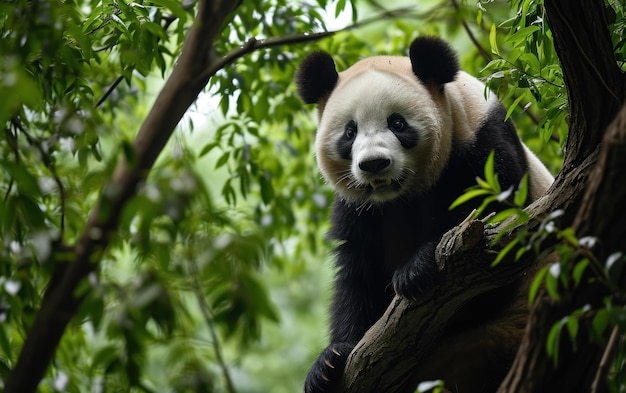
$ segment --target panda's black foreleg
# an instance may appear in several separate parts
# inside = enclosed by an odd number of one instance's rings
[[[396,269],[393,275],[392,282],[394,290],[398,295],[406,298],[413,299],[434,287],[439,277],[439,273],[436,262],[435,255],[435,250],[438,242],[432,241],[421,245],[407,262]]]
[[[338,247],[336,255],[336,262],[338,269],[336,273],[334,290],[330,313],[330,344],[319,356],[311,368],[306,378],[304,391],[308,393],[331,392],[337,388],[341,380],[348,357],[362,336],[382,314],[392,298],[385,290],[389,284],[390,276],[383,273],[381,264],[372,259],[378,254],[363,246],[371,244],[365,240],[353,240],[344,243]]]
[[[355,345],[354,343],[334,343],[329,345],[319,356],[311,368],[306,378],[304,389],[305,393],[311,393],[332,392],[336,387],[341,378],[348,357]]]

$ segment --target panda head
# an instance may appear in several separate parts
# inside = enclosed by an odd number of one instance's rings
[[[446,100],[444,85],[454,80],[459,68],[456,54],[446,42],[436,38],[417,38],[410,47],[410,57],[377,56],[364,59],[338,74],[333,59],[329,54],[322,52],[312,53],[302,63],[296,74],[298,92],[304,103],[317,103],[319,113],[319,123],[315,141],[317,162],[323,176],[347,202],[366,206],[380,204],[405,196],[415,195],[426,191],[437,181],[450,155],[452,146],[452,133],[449,129],[449,106]]]

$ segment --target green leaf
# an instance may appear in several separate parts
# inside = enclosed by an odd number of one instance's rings
[[[486,181],[490,189],[494,191],[496,194],[500,194],[502,191],[498,179],[497,175],[495,172],[495,152],[496,151],[492,150],[489,155],[485,164],[484,171]],[[481,182],[478,183],[481,184]]]
[[[491,193],[487,190],[483,189],[470,189],[460,196],[450,205],[449,210],[451,210],[475,198],[486,195],[488,195]]]
[[[506,116],[505,117],[505,121],[507,121],[524,97],[523,95],[518,96],[509,107],[507,110]]]
[[[11,351],[11,345],[6,333],[6,328],[8,325],[4,323],[0,325],[0,349],[2,349],[2,353],[4,354],[3,358],[12,359],[13,355]]]
[[[495,152],[493,149],[489,154],[484,167],[485,179],[494,191],[500,186],[496,186],[497,183],[495,173]]]
[[[519,239],[515,238],[504,247],[498,254],[496,258],[491,264],[492,267],[497,266],[506,256],[512,249],[520,243]]]
[[[530,53],[523,53],[520,57],[520,61],[526,63],[527,67],[525,67],[527,72],[531,74],[540,74],[541,70],[541,65],[538,59],[534,54]]]
[[[493,194],[494,192],[494,190],[488,182],[479,177],[476,177],[476,180],[478,187],[483,189],[489,191],[489,194]]]
[[[223,153],[217,161],[215,165],[215,167],[216,169],[221,167],[225,165],[230,157],[230,151],[227,151]]]
[[[548,273],[545,278],[546,278],[545,282],[547,290],[551,297],[556,300],[560,299],[560,296],[558,292],[558,285],[560,274],[560,263],[556,262],[548,266]]]
[[[584,259],[576,263],[572,273],[574,281],[574,286],[577,287],[580,283],[584,273],[590,262],[589,259],[585,258]]]
[[[562,328],[565,322],[564,319],[562,319],[553,325],[549,333],[548,337],[546,341],[546,349],[547,353],[553,360],[555,366],[557,366],[559,358],[558,357],[559,351],[560,337]]]
[[[566,318],[566,325],[574,350],[576,350],[576,344],[577,340],[576,339],[578,334],[579,328],[579,322],[577,317],[572,315]]]
[[[491,52],[499,57],[500,57],[500,55],[497,44],[497,37],[496,24],[492,24],[490,31],[489,38],[490,45],[491,49]]]
[[[523,27],[519,29],[513,34],[507,38],[507,42],[509,42],[513,46],[518,46],[528,40],[531,35],[535,32],[541,29],[539,25],[530,25],[532,26]]]
[[[219,144],[218,142],[212,142],[207,144],[201,149],[201,150],[198,155],[198,157],[202,157],[207,154],[216,147],[220,145]]]
[[[263,202],[267,205],[269,205],[273,199],[274,197],[274,190],[271,181],[263,175],[262,175],[258,177],[258,178],[261,190],[261,194]]]
[[[180,21],[179,23],[186,21],[189,15],[183,7],[181,2],[174,0],[153,0],[153,3],[166,8],[174,14]]]
[[[527,198],[528,194],[528,173],[526,173],[521,180],[517,190],[515,193],[514,200],[514,204],[519,207],[523,207],[526,203]]]
[[[594,337],[599,338],[603,338],[605,331],[609,324],[610,318],[610,314],[608,310],[604,309],[599,309],[594,317],[592,321],[592,330]]]
[[[91,357],[92,368],[93,370],[104,369],[109,369],[112,364],[118,362],[120,358],[120,351],[115,345],[111,344],[107,344],[102,347],[95,352]]]
[[[489,219],[489,223],[498,223],[504,221],[509,218],[515,216],[518,212],[519,211],[515,208],[510,208],[501,211],[497,213]]]
[[[545,266],[539,270],[536,274],[531,283],[529,290],[529,307],[533,304],[536,298],[538,292],[545,278],[549,268],[549,266]]]

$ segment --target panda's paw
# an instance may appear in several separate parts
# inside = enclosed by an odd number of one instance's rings
[[[355,345],[348,343],[333,343],[326,348],[320,355],[312,367],[307,376],[304,389],[305,393],[332,392],[337,386],[341,377],[348,357]]]
[[[392,283],[395,293],[400,296],[410,299],[416,299],[434,287],[436,283],[436,279],[438,275],[438,271],[434,268],[431,269],[422,267],[418,269],[413,264],[408,264],[397,269],[392,278]]]

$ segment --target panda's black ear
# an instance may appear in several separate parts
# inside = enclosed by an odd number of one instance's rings
[[[441,87],[446,83],[453,81],[460,68],[456,52],[448,43],[437,37],[418,37],[412,43],[410,47],[410,58],[414,74],[422,81],[426,83],[434,83]]]
[[[338,80],[338,76],[333,59],[327,52],[314,52],[306,57],[302,62],[296,72],[295,77],[298,93],[304,103],[308,104],[313,103],[317,103],[332,92]]]

